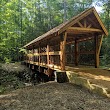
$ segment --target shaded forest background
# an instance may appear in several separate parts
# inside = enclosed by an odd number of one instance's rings
[[[0,61],[5,62],[19,61],[20,59],[20,51],[22,46],[39,36],[65,21],[76,15],[84,10],[93,6],[93,5],[96,6],[103,8],[102,9],[99,13],[101,18],[105,25],[108,31],[110,30],[110,0],[29,0],[0,0]],[[110,64],[110,34],[108,37],[103,39],[103,45],[101,51],[101,63],[102,65],[106,65]]]

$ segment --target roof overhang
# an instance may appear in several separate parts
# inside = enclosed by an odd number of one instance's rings
[[[59,36],[61,34],[66,31],[70,33],[74,32],[73,33],[73,34],[76,33],[100,33],[100,34],[108,36],[108,33],[105,27],[98,14],[94,7],[93,7],[91,8],[90,8],[84,11],[71,19],[67,21],[52,29],[46,33],[38,37],[24,46],[24,48],[31,46],[37,43],[39,43],[43,40],[48,39],[51,37]],[[91,15],[89,14],[93,13],[93,15],[97,21],[100,26],[100,27],[99,29],[95,28],[94,27],[93,29],[90,24],[88,28],[82,27],[84,28],[76,27],[71,27],[76,23],[77,23],[81,26],[82,25],[78,22],[83,19],[89,15]],[[94,22],[93,20],[92,22]],[[91,28],[89,28],[90,26]]]

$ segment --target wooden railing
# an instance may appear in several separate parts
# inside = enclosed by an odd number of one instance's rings
[[[48,68],[48,67],[53,69],[60,69],[61,68],[59,64],[56,63],[57,60],[59,63],[60,61],[58,61],[58,59],[56,59],[56,61],[53,62],[51,60],[50,57],[53,57],[53,59],[55,59],[54,57],[56,56],[60,56],[61,53],[61,51],[55,51],[55,52],[52,51],[51,52],[42,52],[42,53],[29,53],[25,55],[29,58],[25,59],[25,61],[26,63],[34,64],[34,65],[39,65],[39,66],[45,67],[45,68]],[[40,58],[46,56],[46,61],[43,60],[42,62],[42,58]],[[36,60],[35,57],[39,57],[37,58],[37,61],[35,61]],[[40,60],[38,60],[39,58]],[[49,58],[48,57],[49,57]],[[49,61],[48,61],[49,60]],[[51,62],[52,62],[52,63]]]

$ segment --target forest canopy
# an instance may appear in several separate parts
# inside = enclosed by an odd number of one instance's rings
[[[0,61],[6,62],[19,61],[20,59],[20,48],[27,43],[46,32],[64,22],[74,16],[78,14],[84,10],[93,6],[93,5],[101,8],[102,9],[99,13],[99,14],[107,29],[109,32],[110,24],[110,1],[108,0],[30,0],[32,1],[26,0],[0,0]],[[101,53],[100,55],[102,59],[101,64],[104,65],[110,64],[110,45],[109,41],[110,41],[109,35],[108,37],[103,39],[103,44],[101,49]]]

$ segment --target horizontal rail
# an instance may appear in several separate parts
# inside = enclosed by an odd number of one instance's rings
[[[78,52],[78,54],[94,54],[94,51],[81,51],[83,52]],[[75,53],[76,52],[66,52],[67,55],[71,55]]]
[[[42,52],[44,53],[39,53],[27,54],[27,56],[38,56],[47,55],[47,52]],[[49,52],[49,55],[60,55],[61,53],[61,51],[57,51],[53,52]]]
[[[58,69],[62,69],[60,68],[62,67],[54,64],[49,64],[36,62],[31,61],[27,60],[26,60],[23,62],[31,64],[36,65],[47,68],[49,67],[50,69],[54,69],[54,70]]]

